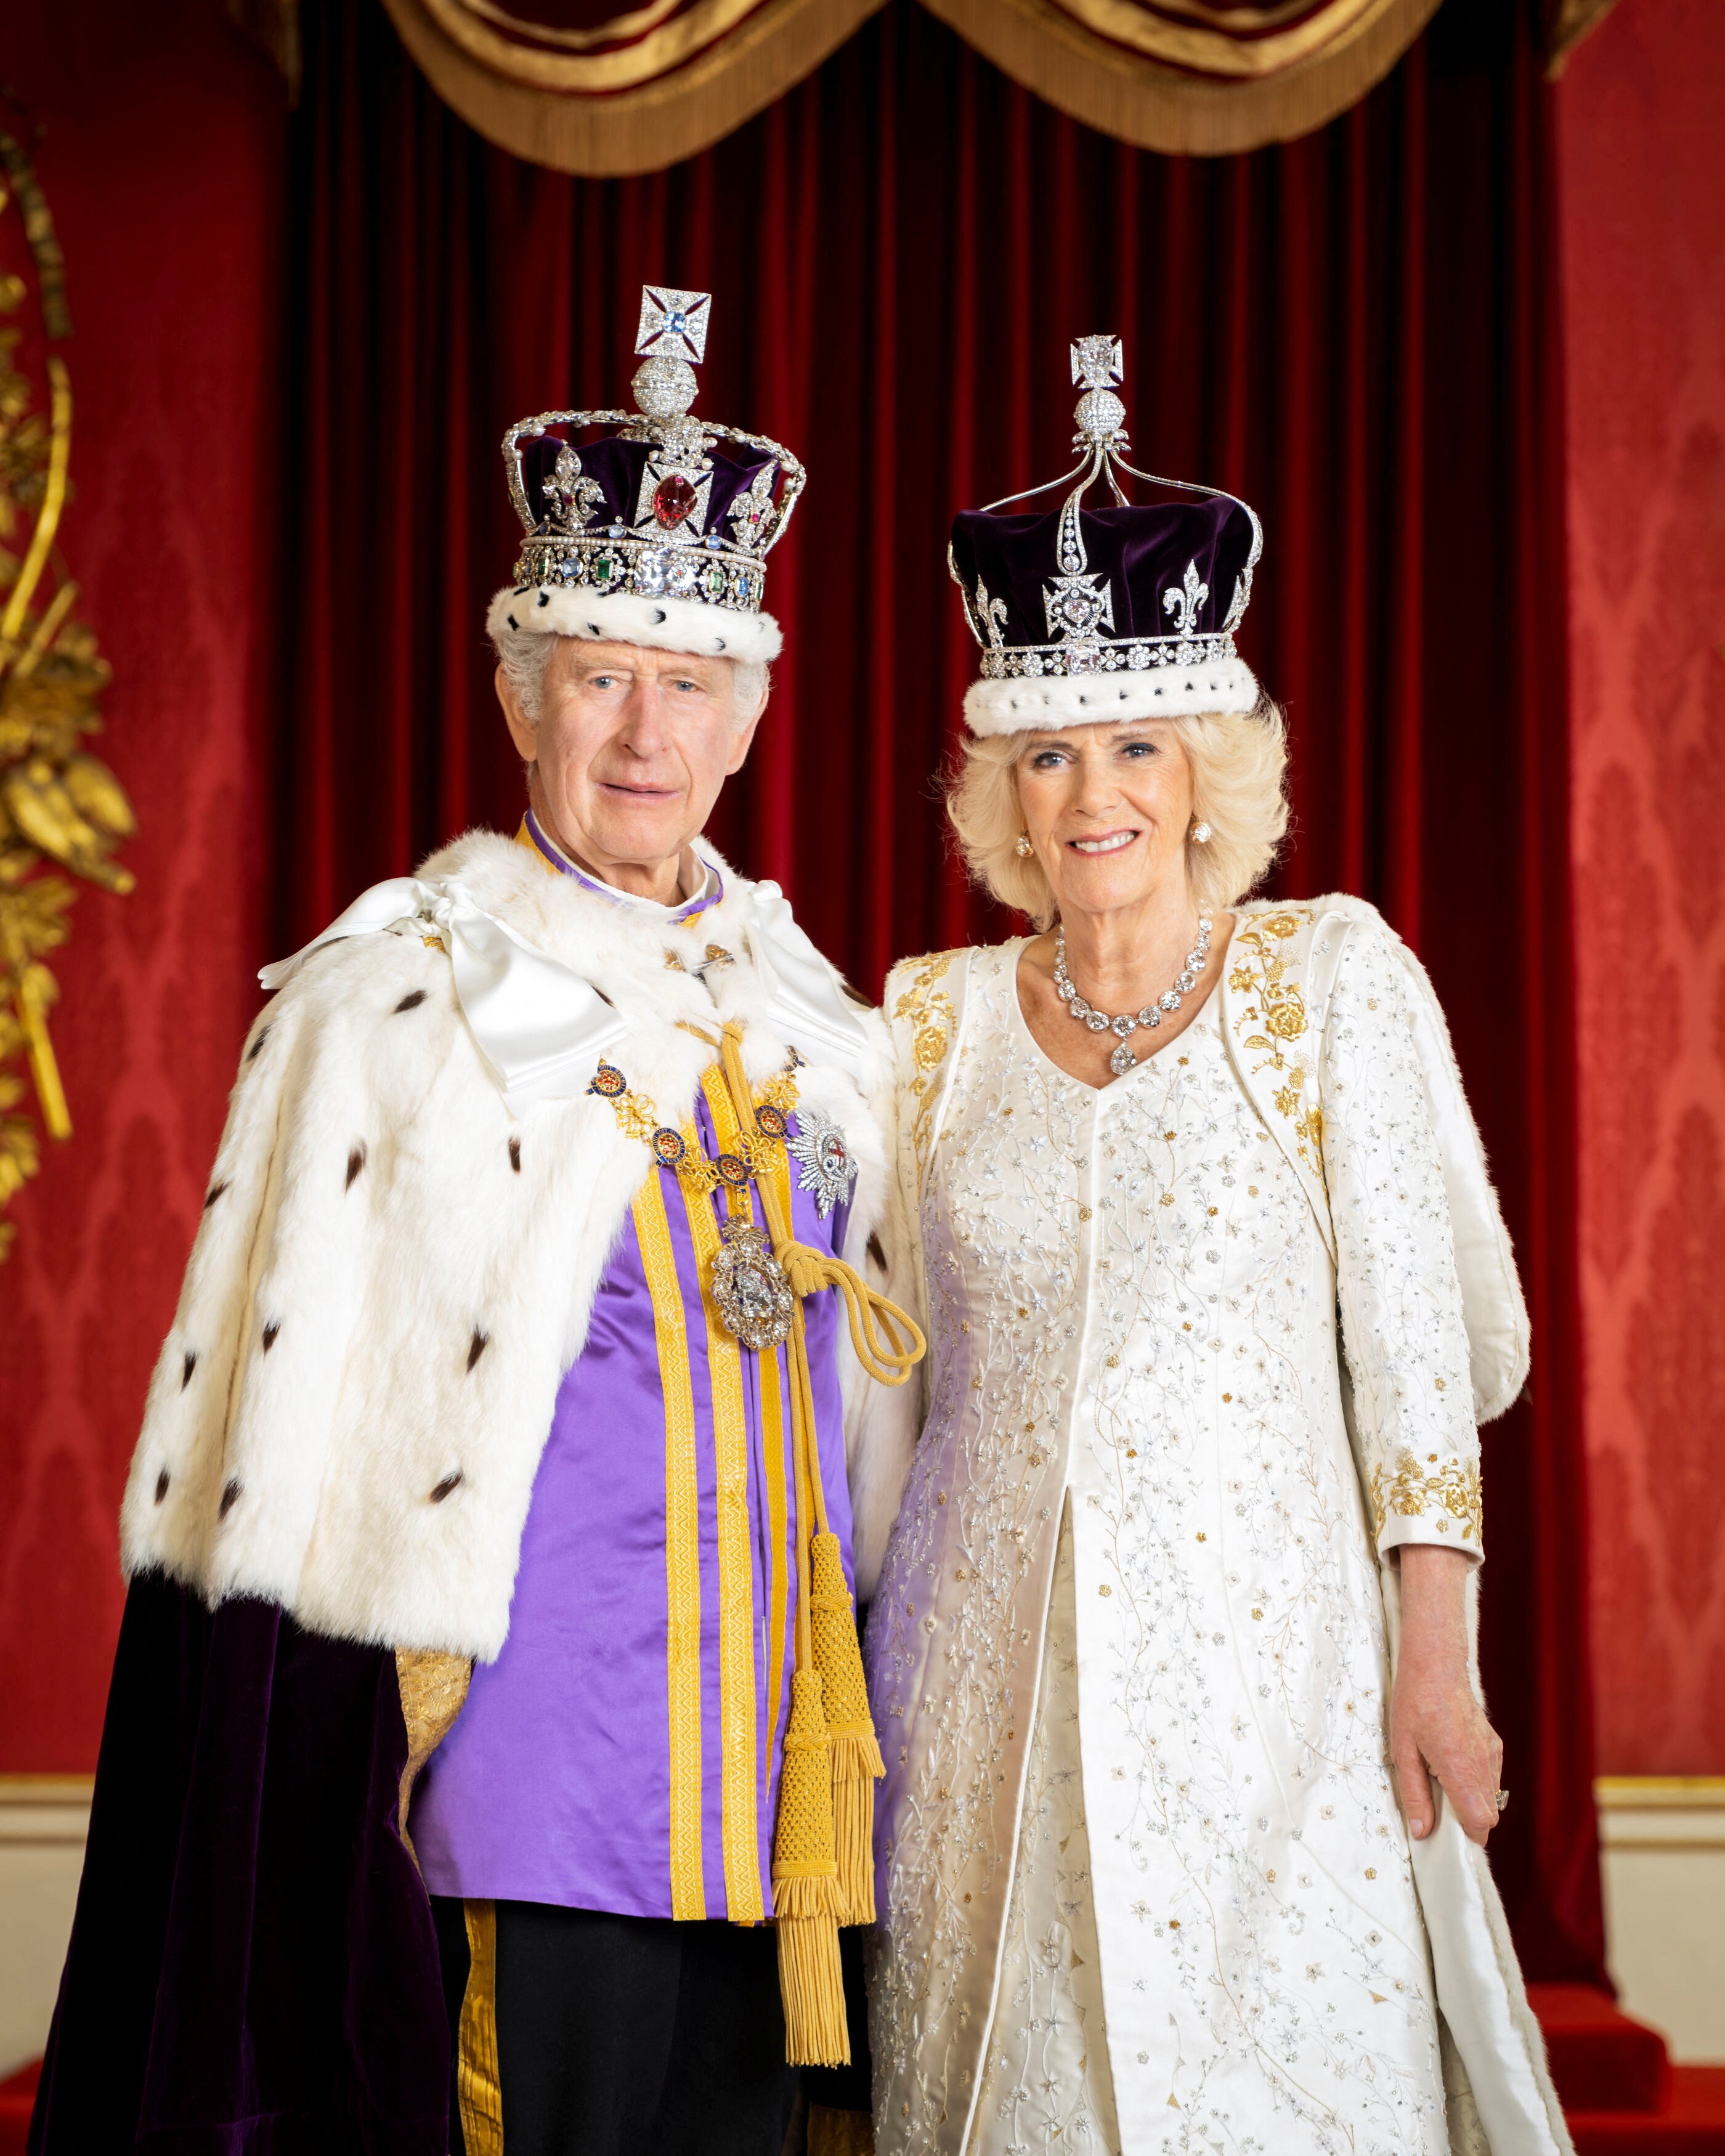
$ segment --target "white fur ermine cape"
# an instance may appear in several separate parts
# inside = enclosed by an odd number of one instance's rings
[[[121,1512],[126,1573],[162,1568],[208,1601],[248,1594],[279,1603],[310,1630],[360,1641],[495,1659],[505,1639],[523,1527],[560,1380],[581,1353],[597,1285],[651,1158],[598,1096],[540,1101],[513,1116],[466,1027],[444,949],[419,921],[324,946],[261,1013],[249,1037],[174,1322],[155,1372]],[[596,988],[630,1024],[609,1060],[672,1126],[687,1117],[712,1048],[680,1027],[742,1021],[747,1074],[758,1085],[784,1066],[788,1044],[765,1022],[768,987],[747,945],[745,882],[721,865],[725,898],[682,927],[607,903],[501,836],[473,834],[427,861],[424,879],[457,876],[479,906]],[[903,1224],[889,1191],[891,1052],[879,1015],[860,1013],[870,1044],[860,1079],[814,1050],[798,1077],[801,1100],[838,1120],[860,1168],[843,1255],[890,1293],[901,1273]],[[889,1389],[865,1378],[839,1328],[860,1594],[871,1588],[893,1509],[916,1386]],[[709,943],[732,951],[736,963],[697,978]]]

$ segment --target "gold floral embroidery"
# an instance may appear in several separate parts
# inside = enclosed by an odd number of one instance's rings
[[[912,1124],[912,1141],[917,1163],[919,1188],[926,1169],[929,1119],[937,1092],[933,1081],[949,1050],[954,1014],[950,998],[934,985],[945,976],[958,951],[951,950],[916,959],[911,981],[894,1007],[893,1019],[908,1020],[912,1029],[912,1057],[916,1070],[910,1089],[918,1102]]]
[[[1288,1054],[1289,1046],[1307,1034],[1309,1020],[1301,983],[1290,979],[1291,956],[1275,947],[1297,935],[1309,916],[1301,912],[1286,910],[1248,918],[1234,937],[1230,985],[1237,994],[1255,998],[1242,1011],[1235,1027],[1245,1048],[1260,1055],[1254,1070],[1272,1069],[1286,1075],[1271,1096],[1276,1109],[1291,1125],[1300,1159],[1322,1180],[1324,1175],[1322,1152],[1323,1117],[1321,1106],[1305,1098],[1312,1072],[1307,1060]]]
[[[1378,1537],[1390,1516],[1417,1517],[1435,1508],[1461,1523],[1464,1537],[1476,1543],[1482,1543],[1482,1496],[1478,1468],[1453,1457],[1440,1466],[1435,1453],[1423,1464],[1409,1450],[1398,1456],[1393,1478],[1380,1461],[1372,1470],[1370,1493]]]

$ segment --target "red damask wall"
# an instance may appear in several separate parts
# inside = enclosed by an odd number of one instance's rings
[[[75,336],[66,352],[76,404],[72,475],[78,493],[62,527],[63,552],[85,590],[80,607],[116,670],[101,747],[131,793],[142,830],[125,855],[139,882],[123,901],[86,890],[74,909],[72,941],[54,962],[64,993],[53,1026],[77,1130],[13,1208],[18,1242],[0,1275],[0,1772],[92,1768],[121,1603],[115,1514],[149,1369],[170,1317],[239,1041],[258,1003],[247,977],[261,957],[264,670],[270,658],[270,434],[285,110],[279,81],[223,21],[215,0],[167,0],[142,9],[100,0],[8,0],[0,34],[1,126],[30,140],[65,253]]]
[[[1599,1766],[1606,1774],[1725,1773],[1725,1338],[1718,1296],[1725,1276],[1725,13],[1714,0],[1624,0],[1572,59],[1560,96],[1568,354],[1575,857],[1578,870],[1583,1269]]]

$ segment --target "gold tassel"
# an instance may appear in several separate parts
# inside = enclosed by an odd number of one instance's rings
[[[822,1680],[831,1748],[834,1841],[841,1925],[872,1924],[875,1917],[872,1841],[874,1807],[873,1783],[886,1772],[870,1709],[853,1606],[845,1578],[838,1537],[825,1531],[812,1540],[813,1660]]]
[[[783,1748],[773,1871],[780,1979],[786,2028],[786,2057],[789,2065],[847,2065],[850,2057],[838,1940],[838,1882],[834,1847],[830,1753],[822,1700],[822,1679],[814,1671],[797,1670],[793,1673],[791,1711]]]

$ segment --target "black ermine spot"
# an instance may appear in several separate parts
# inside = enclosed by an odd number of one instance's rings
[[[242,1493],[242,1484],[237,1477],[228,1481],[223,1489],[218,1509],[219,1517],[224,1521]]]
[[[884,1272],[886,1266],[886,1253],[878,1233],[871,1232],[868,1239],[866,1248],[868,1257]]]
[[[228,1181],[221,1180],[213,1184],[208,1192],[203,1204],[203,1209],[208,1211],[226,1191],[229,1186]]]
[[[271,1029],[270,1025],[265,1024],[259,1031],[247,1053],[246,1060],[249,1064],[254,1060],[264,1045]]]
[[[188,1386],[195,1369],[198,1359],[197,1351],[187,1351],[183,1356],[182,1386],[182,1392]]]
[[[489,1336],[476,1327],[472,1335],[467,1358],[466,1368],[470,1373],[474,1369],[489,1344]]]
[[[427,990],[418,989],[407,993],[394,1008],[393,1014],[400,1014],[416,1008],[426,1000]]]
[[[458,1469],[443,1479],[429,1493],[429,1502],[441,1504],[464,1480],[463,1471]]]
[[[165,1469],[159,1475],[155,1486],[154,1501],[158,1507],[163,1502],[170,1486],[170,1476]]]
[[[511,1137],[508,1142],[508,1151],[511,1168],[518,1174],[521,1170],[521,1150],[520,1137]]]
[[[273,1318],[264,1327],[262,1335],[262,1350],[266,1355],[272,1348],[281,1330],[281,1321]]]
[[[345,1187],[350,1189],[365,1166],[367,1157],[367,1147],[361,1142],[351,1149],[347,1160]]]

